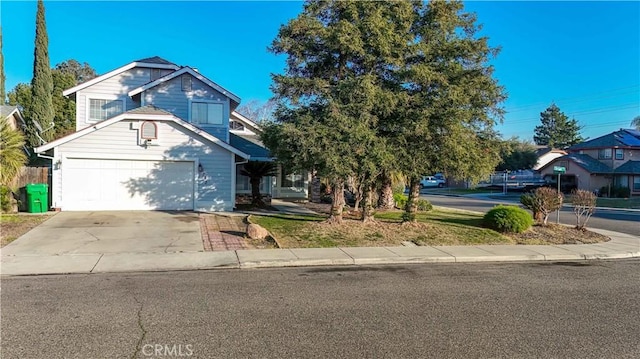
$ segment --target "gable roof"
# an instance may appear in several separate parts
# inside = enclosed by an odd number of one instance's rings
[[[3,120],[9,117],[14,115],[20,120],[22,125],[24,126],[26,124],[24,119],[21,113],[19,108],[16,106],[14,106],[0,105],[0,116]]]
[[[172,79],[183,74],[187,73],[215,89],[221,93],[237,103],[240,103],[240,98],[234,94],[215,83],[193,69],[187,66],[175,71],[160,78],[156,80],[139,87],[128,92],[128,96],[132,97],[148,89],[156,86]]]
[[[263,132],[261,126],[247,117],[236,111],[231,112],[231,119],[235,120],[242,123],[244,126],[255,132],[259,133]]]
[[[598,148],[623,147],[640,147],[640,131],[629,129],[620,129],[620,130],[601,136],[591,140],[576,144],[570,147],[569,150],[591,149]]]
[[[623,174],[627,174],[640,175],[640,161],[637,161],[629,160],[617,168],[616,168],[614,172],[616,173]]]
[[[90,80],[69,89],[63,91],[63,96],[68,96],[81,90],[114,76],[126,71],[135,67],[140,67],[155,68],[175,70],[179,69],[179,66],[159,57],[153,57],[135,61]]]
[[[550,162],[546,164],[543,168],[548,166],[558,161],[567,160],[571,161],[575,163],[590,173],[597,174],[610,173],[614,172],[610,167],[588,155],[584,154],[573,153],[563,156],[559,157]]]
[[[37,153],[42,153],[63,144],[96,131],[113,124],[126,119],[139,120],[147,120],[173,122],[195,134],[199,135],[209,141],[245,159],[251,158],[247,153],[241,151],[227,143],[191,124],[184,121],[168,112],[153,106],[144,106],[123,113],[111,118],[89,126],[83,129],[69,135],[33,149]]]
[[[236,134],[230,133],[230,144],[234,147],[250,155],[252,160],[257,161],[273,161],[273,157],[270,153],[268,149],[263,146],[258,141],[250,139],[244,136],[241,136]]]

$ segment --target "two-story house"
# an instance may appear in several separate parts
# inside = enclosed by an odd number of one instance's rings
[[[561,185],[568,184],[576,188],[594,191],[606,186],[619,186],[629,188],[631,195],[640,195],[640,131],[629,129],[622,129],[597,138],[574,145],[567,150],[568,154],[557,158],[542,167],[540,171],[543,175],[555,178],[554,167],[558,166],[565,167],[567,173],[561,176]]]
[[[52,206],[61,210],[174,210],[229,211],[235,207],[237,186],[247,181],[238,178],[239,167],[248,160],[270,160],[268,151],[257,142],[248,140],[246,135],[256,124],[234,111],[240,102],[240,98],[188,66],[179,66],[157,56],[133,62],[62,92],[76,102],[76,132],[35,149],[36,153],[52,161]],[[267,179],[264,192],[271,192]]]

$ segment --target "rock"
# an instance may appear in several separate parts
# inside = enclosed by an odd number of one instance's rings
[[[269,232],[263,227],[257,224],[249,224],[247,228],[247,236],[252,239],[263,239],[269,236]]]

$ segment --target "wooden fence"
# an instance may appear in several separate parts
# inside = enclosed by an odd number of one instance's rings
[[[27,184],[32,183],[42,183],[49,184],[48,167],[22,167],[18,175],[12,183],[11,188],[19,188],[23,187]]]

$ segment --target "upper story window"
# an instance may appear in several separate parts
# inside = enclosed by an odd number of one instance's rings
[[[181,81],[182,91],[183,91],[187,92],[192,90],[192,79],[190,75],[186,74],[181,76]]]
[[[624,149],[615,149],[615,159],[618,160],[623,160],[624,158]]]
[[[244,130],[244,125],[236,121],[230,121],[229,126],[231,130],[242,131]]]
[[[223,103],[201,102],[195,102],[195,101],[191,103],[191,122],[195,124],[206,125],[219,125],[223,124]]]
[[[610,148],[606,148],[604,149],[600,149],[598,152],[598,159],[611,159],[612,157],[612,149]]]
[[[119,114],[124,112],[124,101],[116,99],[89,99],[89,121],[102,121],[115,116]]]

